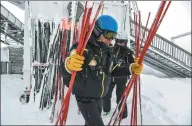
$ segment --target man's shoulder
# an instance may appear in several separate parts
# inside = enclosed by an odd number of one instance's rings
[[[134,54],[132,53],[134,53],[133,50],[131,50],[128,46],[127,49],[128,53]]]

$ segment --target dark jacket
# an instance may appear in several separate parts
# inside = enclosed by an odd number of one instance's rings
[[[108,93],[108,88],[111,81],[111,75],[114,76],[121,76],[130,75],[129,66],[122,67],[117,70],[116,69],[112,71],[112,70],[114,59],[111,48],[100,48],[102,47],[101,43],[97,42],[95,36],[92,34],[87,44],[86,48],[84,52],[85,61],[83,66],[83,70],[77,73],[74,84],[72,93],[76,95],[77,96],[84,97],[97,98],[101,98],[106,95],[107,91]],[[69,83],[71,76],[66,70],[64,66],[64,63],[61,63],[60,70],[61,75],[63,79],[65,85],[69,86]],[[90,66],[89,64],[91,60],[93,60],[97,62],[96,66]],[[74,44],[70,50],[72,51],[72,50],[77,48],[77,44]]]
[[[126,46],[120,46],[116,44],[111,48],[113,48],[114,64],[114,66],[118,64],[121,65],[115,68],[117,69],[123,67],[128,66],[132,63],[134,63],[134,54],[132,50]],[[124,76],[112,77],[112,80],[113,82],[118,81],[126,81],[127,83],[127,79],[131,78],[128,76],[130,75],[126,76],[128,75]]]

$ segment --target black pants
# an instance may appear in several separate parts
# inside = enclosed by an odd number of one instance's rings
[[[109,89],[108,92],[104,98],[103,96],[103,111],[106,112],[110,112],[111,108],[111,103],[112,93],[115,86],[116,84],[116,98],[117,96],[116,103],[118,104],[122,95],[124,91],[126,86],[126,81],[127,83],[126,79],[118,79],[117,81],[117,78],[114,82],[112,81],[113,82],[109,85]],[[125,110],[124,108],[123,117],[121,118],[126,118],[127,116],[127,105],[125,105]],[[119,107],[119,109],[120,109],[122,102]]]
[[[104,126],[104,124],[101,117],[102,105],[102,100],[100,99],[85,98],[84,96],[84,98],[76,96],[77,103],[80,110],[85,120],[85,124],[86,126],[93,125]]]

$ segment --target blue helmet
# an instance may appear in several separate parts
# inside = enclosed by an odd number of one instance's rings
[[[103,15],[101,16],[97,19],[96,24],[101,30],[106,30],[114,32],[117,32],[118,28],[118,26],[117,21],[111,16],[107,15]]]

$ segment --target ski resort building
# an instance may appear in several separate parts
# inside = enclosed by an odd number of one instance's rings
[[[23,46],[5,46],[7,47],[2,47],[1,50],[1,74],[23,74],[23,70],[22,72],[23,66],[23,55],[24,49],[23,51]]]

